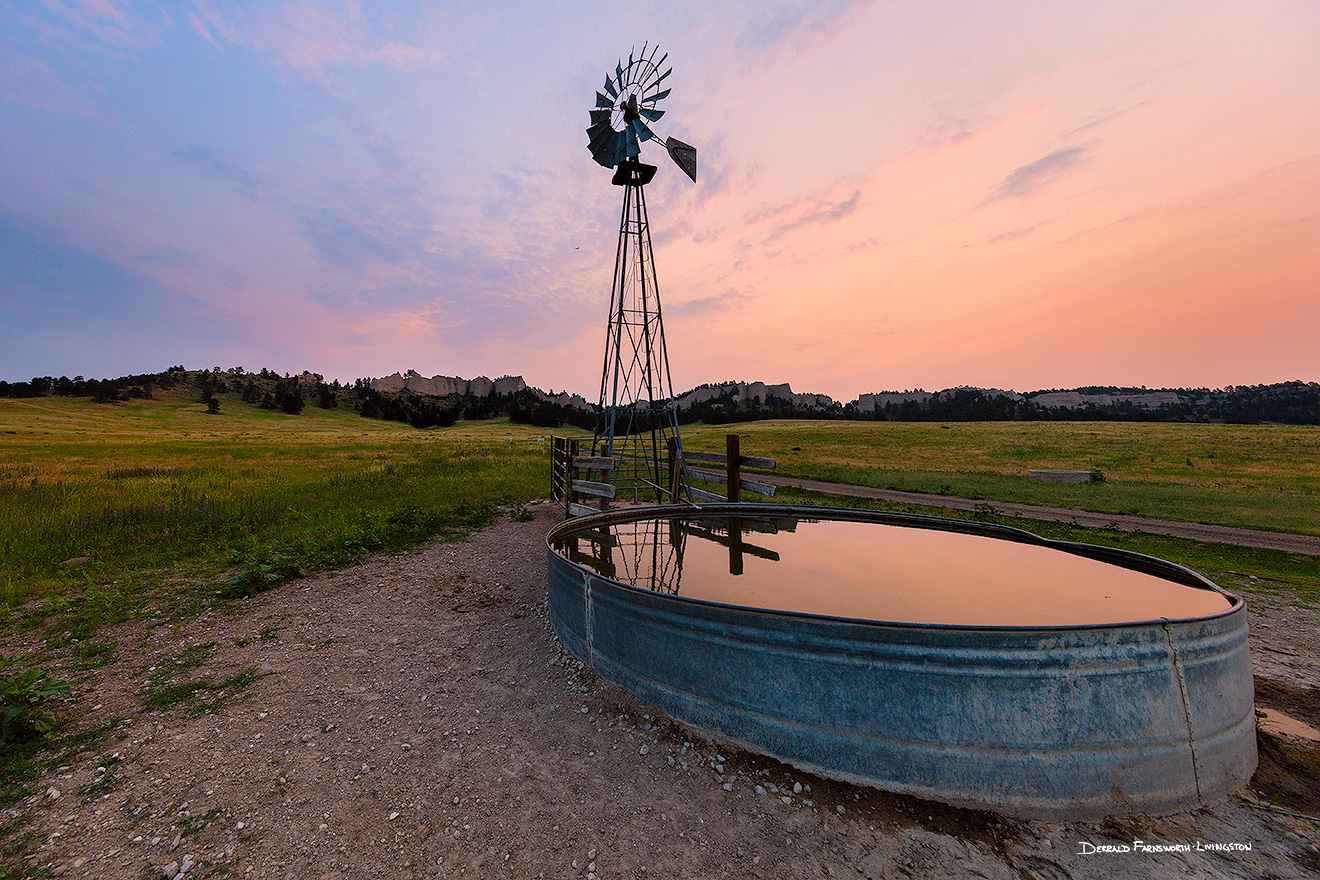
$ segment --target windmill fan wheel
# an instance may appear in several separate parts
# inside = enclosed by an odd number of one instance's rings
[[[647,124],[659,119],[666,113],[656,105],[670,94],[670,89],[661,87],[673,68],[661,70],[668,57],[667,53],[656,60],[659,46],[651,47],[648,55],[648,43],[639,54],[630,53],[627,65],[621,59],[612,74],[607,74],[602,90],[596,92],[596,105],[590,112],[591,124],[587,129],[589,149],[595,161],[604,167],[611,168],[640,154],[640,142],[658,137]]]

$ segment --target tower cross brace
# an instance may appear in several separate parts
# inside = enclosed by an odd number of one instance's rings
[[[599,406],[592,446],[594,455],[616,459],[611,478],[619,499],[664,502],[691,501],[668,360],[644,189],[656,173],[656,167],[627,159],[620,163],[612,181],[624,190],[601,381]]]

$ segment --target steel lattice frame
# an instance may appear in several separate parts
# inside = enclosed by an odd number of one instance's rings
[[[625,161],[615,179],[624,191],[596,427],[593,439],[593,454],[617,459],[611,477],[619,498],[643,501],[692,501],[681,453],[681,440],[666,348],[659,294],[643,184],[655,167]],[[672,487],[669,466],[671,441],[678,453],[676,487]]]
[[[677,596],[680,591],[688,530],[682,520],[657,518],[610,525],[603,530],[570,537],[562,546],[562,550],[572,561],[588,566],[606,577],[656,592]]]

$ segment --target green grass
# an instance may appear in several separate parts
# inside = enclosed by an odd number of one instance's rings
[[[684,448],[693,451],[723,452],[725,433],[740,433],[743,453],[776,458],[778,475],[901,490],[1270,530],[1320,535],[1320,428],[1313,426],[1259,426],[1098,422],[965,422],[935,423],[799,421],[777,420],[714,426],[696,425],[683,428]],[[1030,481],[1026,471],[1039,468],[1101,470],[1105,482],[1075,485]]]
[[[261,677],[255,667],[250,667],[219,681],[206,677],[190,681],[159,683],[156,678],[144,693],[143,706],[148,711],[161,711],[181,706],[189,716],[195,717],[202,714],[217,712],[225,705],[233,701],[239,693]],[[163,677],[158,671],[157,676]]]
[[[113,405],[63,398],[0,400],[0,617],[15,622],[14,611],[26,607],[29,624],[55,616],[72,638],[86,640],[102,624],[128,618],[151,600],[158,608],[163,587],[212,582],[231,572],[223,590],[243,596],[314,569],[343,564],[364,554],[405,547],[436,534],[462,535],[489,522],[498,505],[520,505],[548,493],[547,431],[496,420],[422,432],[401,424],[364,419],[345,409],[307,409],[298,417],[257,409],[230,398],[219,415],[180,395]],[[96,662],[90,647],[85,662]]]

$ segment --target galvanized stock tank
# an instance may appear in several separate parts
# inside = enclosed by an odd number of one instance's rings
[[[1048,540],[1024,531],[990,524],[880,512],[761,504],[633,508],[568,520],[548,533],[550,620],[562,643],[599,675],[677,719],[820,775],[1032,818],[1091,819],[1117,814],[1169,812],[1220,800],[1249,780],[1256,766],[1255,726],[1245,604],[1184,567],[1128,551]]]

